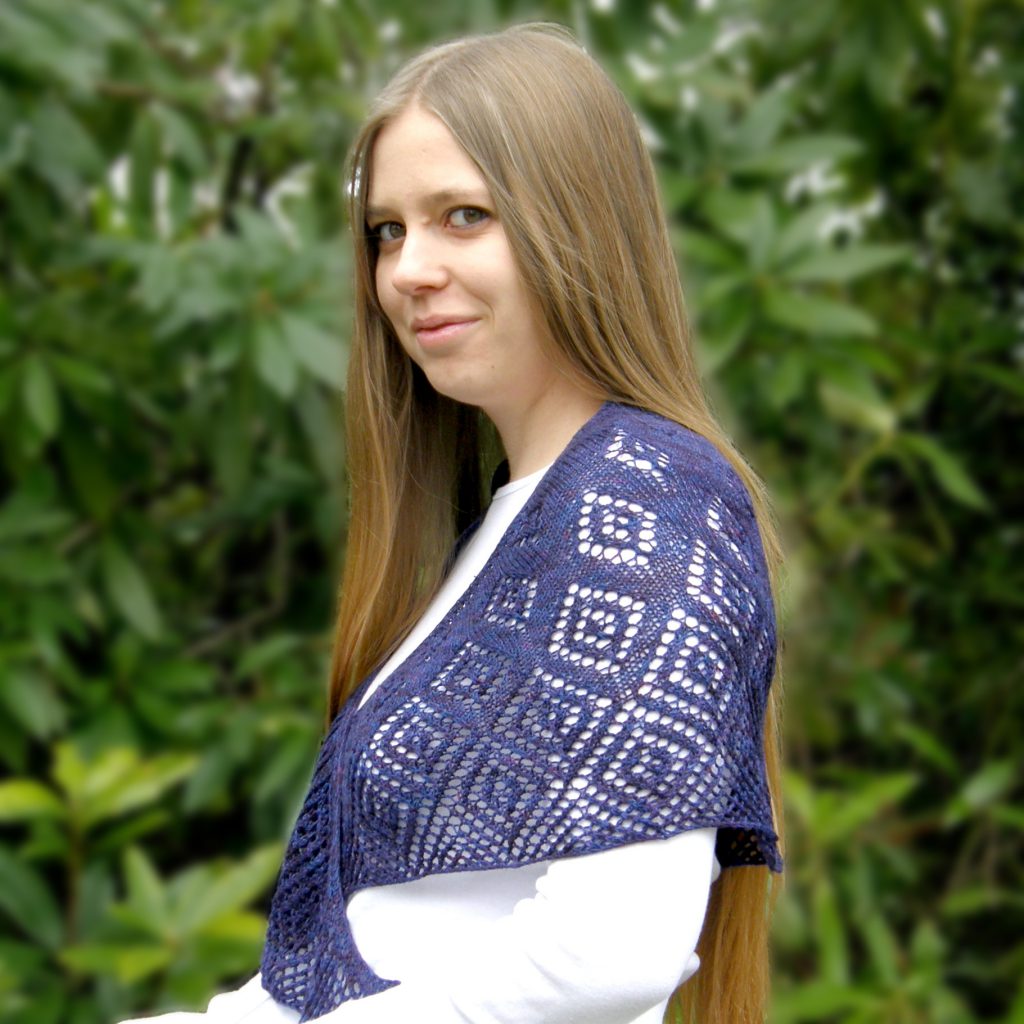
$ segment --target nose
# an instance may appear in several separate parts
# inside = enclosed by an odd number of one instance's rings
[[[428,229],[407,228],[392,268],[392,284],[397,291],[411,295],[425,289],[436,289],[447,283],[448,273],[443,256],[443,247]]]

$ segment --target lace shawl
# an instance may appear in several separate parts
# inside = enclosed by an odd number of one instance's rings
[[[357,950],[346,915],[346,900],[362,888],[408,881],[430,874],[514,867],[709,827],[719,829],[716,854],[723,867],[764,864],[781,871],[764,768],[761,731],[776,652],[774,613],[761,545],[748,493],[727,461],[702,437],[653,413],[606,402],[573,438],[539,483],[484,567],[441,623],[360,709],[371,674],[344,703],[327,733],[277,881],[261,965],[263,986],[309,1021],[347,1001],[381,992],[399,982],[378,977]]]

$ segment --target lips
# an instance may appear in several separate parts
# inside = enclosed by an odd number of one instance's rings
[[[417,318],[412,323],[412,329],[420,343],[428,345],[434,343],[446,341],[461,334],[477,322],[477,318],[448,315],[435,315],[427,317]]]

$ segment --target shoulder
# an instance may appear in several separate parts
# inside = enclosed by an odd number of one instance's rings
[[[606,404],[577,439],[544,497],[542,518],[530,532],[538,556],[552,573],[573,576],[591,600],[595,593],[603,600],[630,601],[657,616],[685,607],[700,622],[707,613],[719,624],[729,621],[731,636],[757,637],[770,630],[773,616],[770,581],[752,500],[739,473],[711,441],[674,421],[635,407]]]
[[[653,568],[655,560],[670,566],[674,556],[688,559],[696,547],[739,576],[768,578],[760,532],[750,495],[735,468],[710,440],[674,421],[644,409],[607,402],[572,442],[563,465],[547,490],[542,531],[549,537],[563,538],[576,552],[631,569]]]
[[[595,417],[591,430],[582,432],[579,456],[579,481],[593,486],[605,486],[630,495],[642,503],[650,503],[655,510],[670,516],[692,506],[712,507],[716,512],[750,523],[755,519],[749,492],[733,465],[709,439],[675,421],[648,410],[615,403],[606,403]]]

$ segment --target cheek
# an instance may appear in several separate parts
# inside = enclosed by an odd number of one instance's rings
[[[378,260],[375,270],[375,288],[378,301],[385,314],[394,327],[397,318],[399,293],[390,285],[390,276],[385,261]]]
[[[389,298],[386,286],[386,276],[382,270],[379,261],[375,270],[374,281],[374,285],[377,299],[382,308],[387,312],[389,305]]]
[[[403,333],[398,328],[403,321],[400,304],[401,296],[394,288],[389,286],[389,276],[385,269],[383,272],[379,261],[375,271],[375,289],[378,303],[398,340],[398,343],[407,356],[413,357],[414,353],[410,349],[408,342]]]

